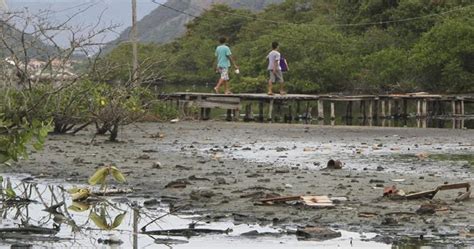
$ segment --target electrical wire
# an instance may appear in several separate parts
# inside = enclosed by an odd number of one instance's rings
[[[305,26],[338,27],[343,27],[366,26],[381,25],[386,24],[399,23],[422,19],[431,17],[440,16],[454,12],[461,11],[474,7],[474,4],[471,5],[463,6],[464,7],[455,8],[443,12],[430,14],[422,16],[413,17],[395,20],[382,21],[376,22],[357,23],[335,24],[320,24],[300,23],[300,24],[288,22],[284,22],[265,19],[258,18],[254,16],[250,16],[231,12],[214,9],[211,10],[222,13],[245,18],[253,20],[282,25],[300,25]],[[175,11],[189,16],[197,18],[198,16],[189,13],[185,11],[174,8],[165,4],[159,3],[155,1],[157,0],[152,0],[152,2],[161,6]],[[201,7],[195,6],[190,5],[190,7],[202,11],[207,10]]]

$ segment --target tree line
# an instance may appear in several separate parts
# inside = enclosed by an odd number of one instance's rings
[[[319,0],[288,0],[281,4],[268,6],[263,12],[255,13],[250,11],[233,9],[224,5],[215,5],[188,24],[186,35],[172,42],[163,45],[151,43],[141,44],[139,48],[142,64],[154,64],[147,70],[154,70],[162,76],[157,80],[172,84],[187,84],[204,85],[217,79],[213,69],[215,47],[220,36],[228,37],[230,46],[241,67],[242,76],[232,77],[233,92],[263,92],[265,87],[266,67],[266,57],[272,41],[279,41],[282,53],[288,61],[291,69],[286,76],[290,92],[307,93],[379,93],[425,91],[440,93],[474,93],[474,6],[463,0],[359,0],[341,1]],[[115,65],[108,79],[112,81],[125,81],[129,71],[130,45],[125,42],[101,59],[104,65]]]

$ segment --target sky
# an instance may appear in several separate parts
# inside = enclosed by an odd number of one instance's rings
[[[50,17],[52,22],[60,22],[65,20],[76,12],[88,8],[81,15],[74,18],[71,22],[72,25],[78,25],[82,27],[97,23],[99,17],[103,12],[103,17],[101,23],[104,27],[110,24],[116,24],[121,25],[114,31],[97,39],[104,42],[110,41],[118,37],[118,34],[131,25],[131,0],[5,0],[10,11],[19,11],[27,9],[30,12],[34,13],[43,10],[51,10],[57,13]],[[137,12],[139,20],[159,6],[150,0],[137,0]],[[69,43],[66,35],[59,36],[59,43],[65,46]],[[166,2],[166,0],[155,0],[161,3]]]

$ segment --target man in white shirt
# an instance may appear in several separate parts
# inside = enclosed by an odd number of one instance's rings
[[[270,78],[268,82],[268,95],[273,95],[273,85],[276,81],[280,82],[280,94],[285,96],[286,92],[284,90],[284,83],[283,74],[281,70],[280,63],[281,55],[278,51],[279,45],[280,44],[276,41],[272,43],[272,50],[268,55],[267,57],[269,61],[268,67],[269,75],[270,73]]]

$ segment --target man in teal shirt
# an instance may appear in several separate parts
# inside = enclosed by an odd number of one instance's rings
[[[230,48],[225,44],[227,40],[224,36],[219,39],[220,45],[216,48],[215,55],[217,57],[217,61],[216,72],[220,72],[220,77],[214,89],[216,93],[219,93],[219,89],[221,85],[224,85],[224,90],[225,88],[224,94],[231,94],[228,83],[229,79],[229,69],[231,66],[231,61],[236,69],[237,74],[239,68],[235,62],[231,52]]]

